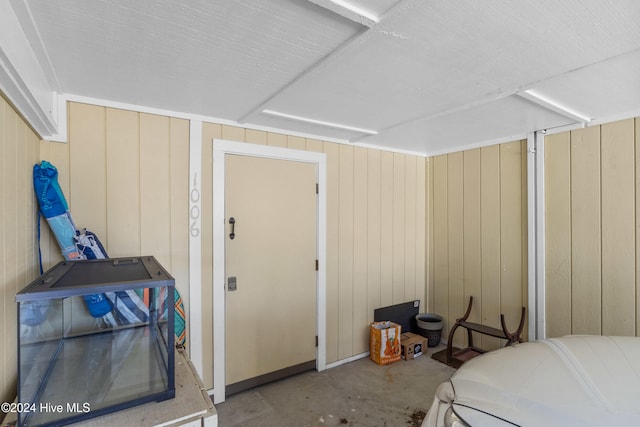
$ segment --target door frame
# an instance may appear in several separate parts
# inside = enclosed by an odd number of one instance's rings
[[[214,138],[213,143],[213,286],[213,358],[213,395],[214,405],[225,401],[226,395],[226,351],[225,298],[225,245],[225,157],[229,154],[311,163],[316,164],[316,177],[318,185],[317,224],[317,244],[318,267],[316,289],[316,330],[318,338],[318,345],[316,351],[316,370],[321,371],[326,370],[326,275],[327,219],[326,210],[327,206],[326,187],[327,177],[326,154],[322,153],[231,141]]]

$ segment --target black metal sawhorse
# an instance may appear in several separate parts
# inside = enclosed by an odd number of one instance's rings
[[[473,297],[470,297],[467,309],[463,317],[457,319],[448,336],[446,360],[450,366],[461,365],[462,361],[458,360],[459,364],[454,362],[455,357],[464,353],[473,352],[477,354],[485,353],[487,351],[473,346],[473,332],[477,332],[481,334],[507,340],[506,347],[522,341],[521,334],[523,330],[525,319],[526,308],[522,307],[520,323],[516,332],[510,332],[505,324],[504,314],[500,315],[502,330],[500,329],[477,323],[467,321],[472,309]],[[453,348],[453,339],[455,332],[458,327],[462,327],[467,329],[468,341],[468,347],[454,353]]]

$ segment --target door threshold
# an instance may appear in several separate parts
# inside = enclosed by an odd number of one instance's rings
[[[264,384],[265,384],[296,375],[305,372],[316,369],[316,360],[310,360],[312,361],[305,362],[289,367],[235,383],[234,384],[226,385],[225,390],[226,397]]]

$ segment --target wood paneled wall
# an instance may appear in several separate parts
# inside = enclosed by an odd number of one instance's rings
[[[522,306],[527,307],[527,224],[526,141],[515,142],[491,146],[429,158],[427,170],[428,181],[427,286],[429,310],[444,317],[443,339],[446,340],[450,326],[464,313],[470,296],[474,297],[473,309],[469,320],[500,328],[500,313],[505,313],[507,325],[513,329],[518,326]],[[479,345],[488,349],[499,347],[502,341],[489,337],[480,337]],[[453,339],[456,346],[465,345],[465,335],[462,331]]]
[[[637,247],[640,243],[640,175],[638,171],[640,151],[640,119],[631,119],[545,137],[546,269],[546,332],[548,337],[577,334],[640,336],[640,251]]]
[[[203,291],[202,296],[203,330],[209,331],[213,322],[212,305],[212,246],[211,213],[212,197],[212,142],[213,138],[306,150],[326,153],[328,174],[327,239],[327,364],[369,351],[368,323],[372,321],[374,308],[419,299],[425,304],[425,205],[426,163],[424,158],[236,127],[205,123],[203,127],[202,182],[203,191],[202,238]],[[204,352],[204,384],[210,388],[213,383],[212,336],[205,336],[203,344]]]
[[[37,237],[36,220],[37,204],[33,195],[32,174],[33,165],[38,162],[39,138],[4,98],[0,96],[0,287],[0,323],[4,332],[0,335],[0,402],[11,402],[15,397],[17,389],[17,320],[15,294],[39,275],[37,251]]]
[[[176,286],[182,297],[187,314],[189,309],[188,230],[188,186],[189,124],[187,120],[77,103],[68,103],[69,144],[42,142],[39,157],[54,164],[59,172],[59,181],[69,205],[71,214],[78,228],[87,228],[97,234],[111,257],[146,255],[154,255],[176,280]],[[45,269],[61,260],[60,250],[44,220],[42,226],[42,252]]]
[[[505,313],[508,325],[517,326],[521,306],[527,306],[526,141],[519,141],[429,158],[424,158],[206,122],[203,127],[202,175],[202,330],[212,329],[212,232],[211,228],[212,188],[212,138],[217,138],[327,153],[328,165],[327,363],[331,363],[368,351],[367,327],[375,308],[415,299],[423,301],[422,310],[445,316],[444,339],[452,321],[463,313],[470,295],[476,299],[471,320],[499,327],[499,313]],[[188,313],[188,192],[189,124],[186,120],[76,103],[69,103],[69,144],[41,142],[7,102],[0,98],[0,118],[2,243],[0,250],[0,316],[6,331],[16,330],[14,293],[37,276],[36,207],[31,188],[31,168],[40,158],[52,162],[60,171],[59,179],[77,226],[89,228],[98,234],[112,257],[152,253],[174,274]],[[545,143],[546,181],[546,233],[547,335],[555,336],[573,333],[640,335],[640,250],[636,247],[640,241],[640,176],[635,166],[640,163],[640,118],[548,136]],[[15,394],[15,336],[6,332],[0,352],[0,391],[7,401]],[[57,245],[43,223],[41,245],[45,270],[61,259]],[[213,358],[212,337],[204,335],[204,385],[212,387]],[[501,345],[496,339],[484,338],[479,345],[491,349]],[[464,345],[464,339],[457,337],[456,345]]]

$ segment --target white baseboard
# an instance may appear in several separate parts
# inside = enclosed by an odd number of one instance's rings
[[[326,369],[330,369],[339,366],[367,357],[370,355],[370,352],[366,352],[359,354],[334,362],[326,364]]]

